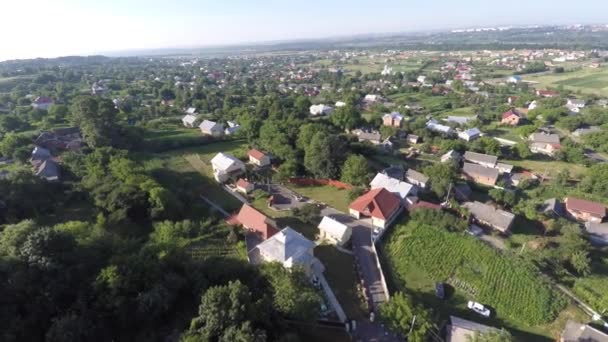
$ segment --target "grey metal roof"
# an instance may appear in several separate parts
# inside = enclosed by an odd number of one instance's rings
[[[560,139],[558,135],[554,134],[538,133],[534,133],[530,136],[529,140],[535,143],[555,144],[559,144],[560,143]]]
[[[417,171],[412,169],[408,169],[408,170],[406,173],[406,177],[409,178],[410,178],[419,182],[425,183],[428,182],[429,179],[430,178],[425,175]]]
[[[479,153],[469,151],[465,151],[464,158],[468,161],[472,162],[473,163],[481,163],[496,164],[499,157],[490,155]]]
[[[476,175],[490,178],[497,179],[499,175],[499,170],[495,168],[484,167],[484,166],[479,165],[465,162],[463,165],[463,172],[464,172],[471,175]]]
[[[466,202],[463,206],[468,209],[473,216],[479,221],[485,223],[502,232],[506,232],[510,227],[515,217],[515,215],[509,212],[499,209],[495,208],[494,206],[475,201],[476,202]]]

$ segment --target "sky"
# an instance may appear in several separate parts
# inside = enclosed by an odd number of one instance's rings
[[[71,55],[88,55],[114,51],[185,47],[195,47],[309,38],[320,38],[372,33],[402,32],[487,26],[547,24],[608,23],[608,0],[359,0],[310,0],[300,1],[278,0],[0,0],[0,60],[21,58],[52,57]]]

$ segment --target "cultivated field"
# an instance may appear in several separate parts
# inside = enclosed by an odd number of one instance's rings
[[[441,315],[455,314],[460,316],[469,317],[484,323],[504,326],[521,335],[543,335],[549,338],[554,332],[547,331],[547,326],[556,319],[567,302],[544,281],[531,264],[510,255],[499,252],[472,237],[424,225],[397,226],[384,247],[385,257],[392,281],[398,290],[405,290],[432,307]],[[475,300],[491,307],[493,314],[491,319],[482,319],[466,309],[467,300]],[[447,301],[440,301],[434,295],[434,282],[447,282],[454,292]]]
[[[582,93],[593,94],[600,96],[608,96],[608,67],[605,67],[594,69],[587,67],[583,67],[582,69],[558,74],[553,74],[551,73],[533,76],[523,78],[528,81],[539,82],[536,86],[538,88],[542,88],[551,87],[556,88],[562,86],[566,89],[574,91],[581,91]]]

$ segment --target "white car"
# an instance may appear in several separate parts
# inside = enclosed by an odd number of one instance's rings
[[[479,303],[472,301],[468,301],[468,305],[467,305],[469,309],[485,317],[490,317],[491,311],[483,305]]]

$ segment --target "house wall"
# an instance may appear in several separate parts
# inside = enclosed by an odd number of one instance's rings
[[[601,223],[603,218],[604,217],[599,217],[590,213],[577,211],[566,207],[567,212],[576,219],[584,221]]]
[[[353,209],[349,208],[349,214],[353,217],[357,219],[361,218],[360,217],[360,212],[357,211]]]
[[[270,160],[268,156],[265,156],[259,160],[251,156],[249,156],[249,162],[260,167],[265,166],[270,164]]]
[[[496,184],[496,180],[492,178],[480,176],[481,175],[470,174],[463,172],[463,174],[467,180],[468,180],[481,184],[492,186]]]
[[[382,219],[371,217],[372,226],[382,228],[386,228],[386,221]]]

